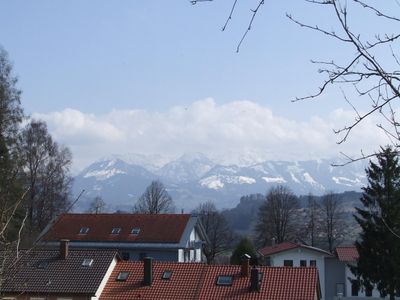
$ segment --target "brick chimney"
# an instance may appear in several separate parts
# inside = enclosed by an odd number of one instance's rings
[[[259,291],[260,286],[259,277],[259,271],[255,266],[251,269],[250,280],[250,292],[257,291]]]
[[[68,257],[69,247],[69,240],[67,239],[61,239],[60,242],[60,258],[62,259],[66,259]]]
[[[151,261],[154,260],[150,257],[145,257],[143,261],[144,263],[144,272],[143,285],[147,286],[151,286],[153,278],[153,270],[152,266],[153,262]]]
[[[242,259],[241,270],[241,275],[244,277],[248,277],[250,272],[250,268],[249,263],[251,256],[247,254],[245,254],[240,258]]]

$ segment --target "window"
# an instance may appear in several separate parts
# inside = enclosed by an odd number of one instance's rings
[[[306,267],[307,265],[307,261],[305,260],[300,260],[300,267]]]
[[[123,271],[121,272],[119,272],[118,277],[117,275],[116,281],[126,281],[129,275],[129,272]]]
[[[359,282],[355,280],[353,282],[352,280],[351,287],[351,295],[354,296],[358,296],[360,285],[359,287]]]
[[[315,267],[317,266],[317,264],[316,260],[310,260],[310,266]]]
[[[130,259],[130,253],[128,252],[122,252],[121,255],[122,260],[125,260],[126,261]]]
[[[121,232],[121,228],[112,228],[111,234],[115,234],[116,235],[120,233]]]
[[[261,282],[263,278],[264,274],[263,272],[259,272],[258,274],[258,278],[259,282]]]
[[[284,260],[284,266],[289,267],[293,267],[293,260]]]
[[[170,279],[172,275],[172,271],[164,271],[162,277],[163,280],[168,280]]]
[[[87,227],[82,227],[79,232],[79,234],[87,234],[89,232],[89,228]]]
[[[49,263],[48,261],[39,261],[37,264],[37,269],[46,269],[48,267]]]
[[[140,228],[132,228],[131,233],[133,235],[138,235],[140,232]]]
[[[267,266],[271,266],[271,258],[270,257],[266,257],[265,260],[265,265]]]
[[[336,286],[336,296],[344,296],[344,283],[337,283]]]
[[[84,259],[82,263],[82,266],[87,267],[88,267],[92,266],[93,262],[93,259]]]
[[[220,275],[217,277],[217,281],[216,284],[220,286],[231,286],[233,281],[233,277],[229,275]]]

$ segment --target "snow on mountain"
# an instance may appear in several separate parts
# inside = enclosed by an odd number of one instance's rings
[[[279,184],[287,185],[296,195],[305,195],[311,192],[316,195],[320,195],[328,191],[339,192],[351,190],[359,191],[366,181],[364,171],[365,165],[360,162],[341,167],[331,167],[331,160],[287,162],[283,161],[265,161],[248,166],[228,165],[219,164],[200,153],[190,153],[182,156],[163,165],[159,161],[155,164],[146,156],[129,154],[129,156],[113,156],[103,160],[95,162],[75,177],[73,188],[75,195],[85,188],[85,198],[79,209],[83,210],[91,199],[100,194],[108,204],[110,209],[130,209],[152,180],[159,179],[165,184],[174,201],[177,208],[192,209],[200,203],[209,200],[214,201],[218,207],[223,207],[227,208],[235,206],[242,195],[258,193],[265,194],[270,188]]]
[[[216,164],[203,154],[201,153],[189,153],[185,154],[176,160],[170,162],[165,165],[156,172],[159,176],[165,178],[169,181],[176,182],[189,182],[200,178],[211,169],[216,165]]]

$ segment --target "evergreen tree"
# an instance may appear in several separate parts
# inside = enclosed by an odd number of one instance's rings
[[[250,260],[250,264],[254,265],[259,263],[258,262],[257,253],[252,242],[247,238],[243,238],[239,243],[233,252],[230,261],[231,264],[240,265],[242,262],[242,258],[244,254],[248,254],[251,258]]]
[[[396,292],[400,291],[400,239],[396,236],[396,232],[400,232],[400,168],[397,154],[390,147],[386,147],[378,154],[376,163],[371,161],[366,171],[368,179],[368,186],[363,188],[363,194],[361,201],[364,207],[358,208],[355,217],[362,230],[360,234],[360,239],[356,244],[359,254],[358,264],[351,268],[353,272],[364,287],[371,288],[375,284],[383,297],[389,295],[390,299],[394,299]]]

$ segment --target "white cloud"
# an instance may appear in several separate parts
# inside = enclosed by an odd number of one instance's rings
[[[388,143],[387,138],[376,127],[376,122],[371,118],[364,121],[352,132],[348,141],[340,146],[335,143],[340,138],[332,131],[354,122],[354,112],[337,110],[327,116],[313,117],[306,121],[294,121],[274,114],[268,107],[249,101],[237,101],[218,105],[212,98],[194,102],[188,107],[176,106],[164,112],[151,112],[143,110],[115,110],[103,115],[86,114],[74,109],[69,108],[62,111],[45,114],[34,114],[33,117],[45,120],[51,132],[58,141],[70,147],[73,151],[75,164],[74,169],[78,169],[100,157],[114,153],[122,154],[127,153],[160,154],[171,156],[178,156],[185,152],[202,152],[211,156],[223,158],[227,163],[243,154],[246,159],[259,154],[265,159],[298,160],[337,156],[340,151],[350,154],[359,154],[361,149],[367,152],[378,149],[379,145]]]

